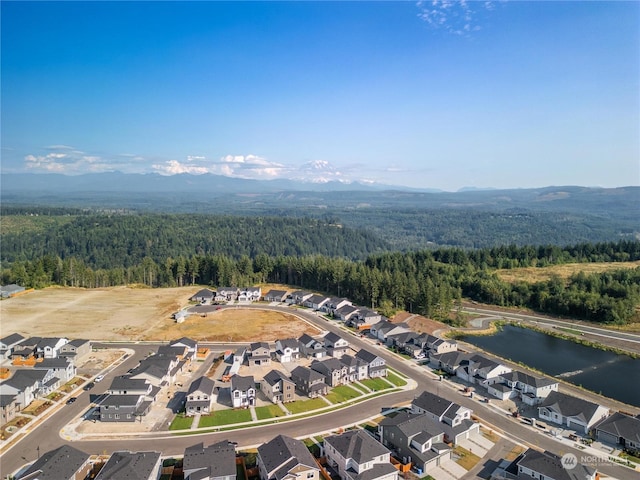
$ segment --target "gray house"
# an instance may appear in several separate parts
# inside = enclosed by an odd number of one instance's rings
[[[215,385],[214,381],[205,376],[202,376],[192,382],[187,393],[187,398],[185,404],[186,415],[190,416],[197,414],[209,414],[211,410]]]
[[[329,355],[336,358],[340,358],[341,356],[349,352],[350,348],[349,346],[349,342],[340,336],[333,332],[328,332],[323,338],[325,347]]]
[[[387,372],[386,361],[381,357],[375,354],[364,349],[362,349],[356,353],[355,358],[359,360],[363,363],[367,365],[367,374],[369,378],[383,377],[387,377]]]
[[[235,445],[227,440],[224,440],[206,447],[201,443],[186,448],[184,453],[183,466],[183,471],[185,480],[236,480],[236,454]]]
[[[136,421],[137,417],[143,416],[147,414],[151,406],[152,402],[146,401],[142,395],[108,395],[99,406],[99,420],[105,422],[132,422]]]
[[[129,479],[144,480],[155,480],[159,478],[162,464],[160,452],[151,451],[139,452],[117,451],[112,453],[109,459],[95,478],[95,480]]]
[[[390,461],[390,451],[368,433],[363,430],[358,429],[348,431],[342,434],[330,436],[324,439],[325,454],[329,465],[337,469],[342,480],[363,480],[367,479],[386,480],[397,480],[398,472]]]
[[[258,447],[257,463],[261,480],[288,480],[293,479],[316,480],[320,480],[320,472],[318,464],[305,445],[302,441],[283,435],[279,435],[270,441]]]
[[[334,387],[343,384],[349,383],[348,372],[349,374],[349,368],[338,359],[333,357],[320,361],[314,361],[310,364],[309,368],[323,375],[325,383],[331,387]]]
[[[276,370],[272,370],[266,374],[260,383],[262,393],[270,400],[274,403],[283,403],[290,402],[295,400],[295,383],[280,371]]]
[[[71,358],[74,362],[76,364],[90,354],[92,350],[91,341],[84,339],[73,339],[66,344],[61,347],[59,351],[59,356]]]
[[[17,476],[15,480],[75,480],[81,478],[85,478],[91,470],[90,457],[88,454],[68,445],[64,445],[56,449],[46,452],[28,468]]]
[[[616,411],[615,413],[597,423],[594,428],[596,436],[598,440],[636,452],[640,452],[640,417],[633,417]]]
[[[315,398],[321,395],[326,395],[328,392],[328,385],[326,384],[324,375],[307,367],[299,366],[292,370],[291,375],[297,389],[303,394],[311,398]]]
[[[248,358],[249,366],[261,366],[270,365],[271,361],[271,356],[270,351],[269,344],[265,342],[255,342],[250,345],[250,354]]]
[[[309,358],[321,359],[327,356],[327,351],[323,343],[316,339],[305,333],[298,338],[298,341],[300,345],[300,350],[302,354]]]
[[[264,295],[264,300],[270,302],[281,302],[285,301],[286,296],[288,292],[281,290],[271,290]]]
[[[13,333],[0,339],[0,359],[9,358],[10,355],[13,348],[26,338],[17,333]]]

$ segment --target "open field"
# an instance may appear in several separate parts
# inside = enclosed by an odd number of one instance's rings
[[[581,271],[587,274],[599,273],[611,270],[623,269],[640,267],[640,261],[634,262],[613,262],[591,263],[573,263],[543,267],[530,267],[510,269],[504,269],[496,270],[496,273],[501,280],[512,283],[519,282],[533,283],[546,281],[555,275],[563,279],[567,279],[572,275]]]
[[[94,340],[168,340],[186,336],[201,340],[213,340],[228,341],[231,336],[234,341],[257,340],[274,340],[280,336],[298,336],[304,332],[316,335],[318,331],[310,325],[284,313],[242,309],[225,309],[209,314],[204,318],[197,315],[191,316],[183,324],[177,324],[170,318],[173,313],[189,304],[188,298],[201,288],[199,286],[157,289],[122,287],[91,289],[52,287],[0,302],[3,336],[15,332],[28,336],[64,336],[70,338],[86,338]]]

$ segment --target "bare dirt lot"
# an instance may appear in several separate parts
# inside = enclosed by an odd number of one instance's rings
[[[182,324],[177,324],[171,319],[171,315],[189,304],[189,299],[200,287],[190,287],[156,289],[123,287],[91,289],[52,287],[0,302],[0,317],[2,321],[2,336],[16,332],[26,336],[64,336],[70,338],[86,338],[94,340],[167,340],[188,336],[198,340],[242,341],[259,339],[263,341],[271,341],[284,336],[298,336],[305,332],[316,335],[318,331],[305,322],[299,321],[297,317],[277,312],[268,315],[259,310],[233,309],[219,311],[203,317],[192,315]]]

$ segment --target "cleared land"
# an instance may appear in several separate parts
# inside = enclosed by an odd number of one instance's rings
[[[504,269],[496,270],[496,274],[504,281],[512,283],[520,282],[534,283],[547,281],[555,275],[563,279],[567,279],[572,275],[582,271],[586,274],[599,273],[611,270],[623,269],[640,267],[640,261],[635,262],[613,262],[591,263],[573,263],[543,267],[530,267],[510,269]]]
[[[123,287],[91,289],[52,287],[0,302],[0,313],[3,336],[15,332],[28,336],[65,336],[69,338],[88,338],[94,340],[167,340],[187,336],[200,340],[215,340],[228,341],[230,336],[236,341],[259,339],[265,341],[274,340],[286,332],[286,336],[299,336],[302,332],[319,333],[312,326],[291,315],[276,312],[272,315],[259,310],[225,309],[209,314],[205,318],[191,315],[184,324],[175,324],[170,315],[189,304],[189,299],[200,287],[192,287],[156,289]]]

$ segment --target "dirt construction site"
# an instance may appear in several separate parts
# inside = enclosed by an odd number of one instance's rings
[[[170,340],[185,336],[204,341],[271,341],[285,337],[297,337],[306,332],[312,335],[320,333],[313,326],[286,312],[225,308],[202,315],[190,315],[184,323],[176,324],[171,315],[190,304],[189,299],[200,287],[190,287],[157,289],[122,287],[91,289],[52,287],[0,302],[0,317],[2,321],[2,337],[16,332],[26,336],[63,336],[69,338],[85,338],[93,340],[131,341],[146,340]]]

